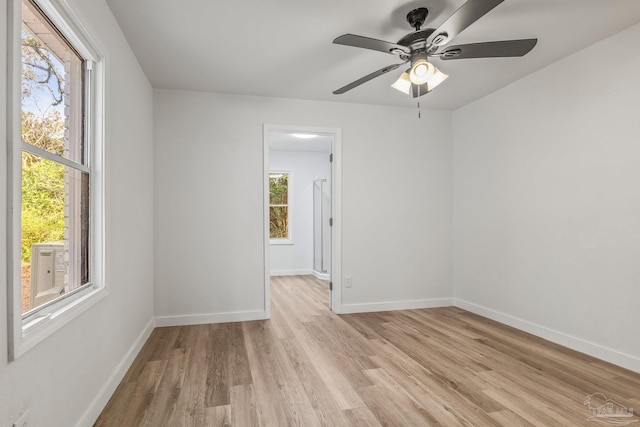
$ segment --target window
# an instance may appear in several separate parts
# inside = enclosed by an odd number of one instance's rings
[[[291,210],[290,206],[291,188],[291,172],[271,171],[269,174],[270,208],[270,235],[271,243],[291,243]]]
[[[13,177],[10,190],[14,214],[11,252],[13,271],[10,275],[13,283],[10,301],[13,323],[10,332],[14,342],[13,357],[17,356],[42,338],[33,338],[31,333],[64,314],[73,306],[77,312],[80,303],[101,288],[102,216],[100,164],[102,160],[100,139],[96,129],[100,129],[99,86],[93,73],[102,66],[89,40],[76,23],[72,13],[54,0],[13,0],[21,14],[21,27],[12,31],[19,44],[18,65],[13,67],[15,84],[19,81],[19,99],[10,99],[10,110],[17,113],[9,121],[14,126],[10,169]],[[56,330],[61,324],[55,325],[43,329]]]

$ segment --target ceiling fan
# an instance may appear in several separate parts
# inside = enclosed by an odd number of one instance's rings
[[[346,34],[336,38],[332,43],[379,51],[398,56],[403,62],[387,66],[350,83],[332,92],[336,94],[342,94],[366,82],[410,63],[410,67],[391,86],[416,98],[429,92],[449,77],[428,61],[429,57],[438,57],[442,60],[452,60],[474,58],[517,57],[523,56],[532,50],[538,39],[526,39],[473,43],[444,47],[462,31],[500,4],[505,0],[468,0],[436,29],[431,28],[421,29],[428,15],[428,8],[422,7],[410,11],[405,18],[415,31],[408,34],[395,43],[352,34]]]

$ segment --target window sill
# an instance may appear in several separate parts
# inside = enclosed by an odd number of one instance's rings
[[[60,329],[65,325],[83,313],[109,294],[104,288],[98,288],[96,289],[88,289],[87,292],[56,310],[31,319],[22,325],[22,334],[14,340],[14,348],[12,360],[16,359]]]
[[[292,245],[294,244],[293,240],[289,239],[270,239],[270,245]]]

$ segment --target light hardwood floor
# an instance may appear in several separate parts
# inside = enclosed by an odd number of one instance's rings
[[[156,328],[144,346],[95,425],[120,427],[135,426],[389,426],[597,426],[597,422],[586,420],[593,412],[583,403],[590,394],[599,393],[626,407],[640,409],[640,375],[570,350],[457,308],[427,309],[337,316],[328,309],[327,284],[310,276],[272,277],[272,320],[265,321]],[[591,406],[603,403],[602,396],[593,395]]]

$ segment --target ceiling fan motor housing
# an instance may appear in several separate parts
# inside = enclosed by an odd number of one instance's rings
[[[412,10],[408,13],[406,18],[409,23],[414,29],[419,30],[424,23],[428,14],[428,9],[423,7]]]
[[[399,40],[397,44],[404,46],[411,47],[416,43],[422,43],[423,45],[427,38],[433,33],[434,29],[430,28],[425,29],[417,31],[407,34],[403,38]]]

